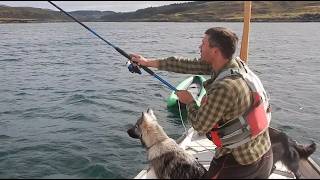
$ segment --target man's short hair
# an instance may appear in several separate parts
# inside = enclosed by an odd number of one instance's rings
[[[205,34],[209,36],[209,43],[210,47],[218,47],[222,53],[224,57],[230,60],[232,59],[233,55],[235,52],[237,47],[238,39],[237,35],[234,32],[227,28],[221,27],[215,27],[207,30],[206,30]]]

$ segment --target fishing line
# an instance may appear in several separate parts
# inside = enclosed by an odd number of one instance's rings
[[[187,129],[183,121],[181,110],[181,107],[180,102],[178,99],[178,104],[180,119],[185,131],[184,133],[187,137],[188,133]],[[214,155],[215,154],[215,150],[210,149],[204,145],[203,146],[200,142],[196,141],[192,141],[194,142],[200,146],[201,147],[207,150],[212,154]]]
[[[185,131],[185,134],[187,134],[187,129],[183,121],[181,109],[180,102],[181,101],[177,100],[178,101],[178,105],[180,118],[181,121]]]

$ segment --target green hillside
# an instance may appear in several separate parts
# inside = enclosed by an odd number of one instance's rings
[[[11,7],[0,5],[0,22],[49,22],[47,21],[54,22],[58,22],[65,21],[68,19],[59,12],[46,9],[37,8],[25,7]]]
[[[225,21],[231,22],[238,21],[243,21],[243,1],[197,1],[193,2],[174,4],[157,7],[152,7],[138,10],[133,12],[121,13],[116,13],[112,11],[79,11],[69,12],[81,21],[103,21],[107,22],[142,21],[151,22],[149,21],[160,22],[202,22]],[[308,22],[312,21],[316,22],[320,22],[320,1],[252,1],[252,17],[251,21],[256,22],[260,21],[269,22]],[[23,7],[15,7],[1,6],[0,4],[0,23],[17,22],[62,22],[71,21],[69,18],[63,15],[58,11],[37,8]]]
[[[138,10],[136,12],[124,13],[119,13],[102,17],[102,20],[107,21],[163,21],[186,22],[200,22],[223,21],[243,21],[243,1],[198,1],[188,3],[168,5],[159,7],[154,7]],[[252,1],[252,21],[320,21],[320,1]]]

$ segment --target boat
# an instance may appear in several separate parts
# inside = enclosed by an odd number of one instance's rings
[[[177,85],[176,88],[178,90],[187,90],[191,93],[195,100],[198,106],[200,106],[201,101],[202,97],[206,94],[206,91],[204,87],[203,89],[203,82],[206,81],[205,77],[201,75],[194,75],[196,76],[191,76],[187,78]],[[170,110],[175,110],[178,108],[179,104],[178,98],[174,91],[172,91],[170,95],[167,99],[167,108]],[[186,108],[184,107],[186,106],[180,103],[182,109]]]
[[[176,140],[180,147],[187,151],[189,153],[193,155],[206,169],[209,169],[210,163],[214,155],[216,146],[205,136],[201,136],[191,127],[186,133]],[[310,157],[306,160],[300,160],[300,171],[303,178],[310,179],[320,179],[320,166],[316,163]],[[269,179],[296,179],[293,173],[286,168],[281,162],[278,162],[275,164],[276,168],[273,173],[269,177]],[[156,179],[155,175],[153,172],[152,168],[146,167],[135,176],[134,179]]]
[[[215,153],[215,149],[216,147],[213,142],[209,140],[206,136],[200,135],[191,127],[179,138],[176,141],[182,149],[191,154],[208,170],[212,159]],[[240,58],[245,61],[247,61],[248,53],[248,40],[249,28],[251,13],[251,1],[244,1],[244,23],[240,54]],[[320,179],[320,168],[318,164],[310,157],[306,160],[301,159],[299,163],[299,170],[301,174],[302,178],[311,179]],[[275,164],[276,167],[272,174],[269,177],[269,179],[296,179],[295,175],[280,161]],[[135,176],[134,179],[155,179],[157,178],[154,173],[152,167],[146,167]],[[170,100],[170,107],[175,107],[178,101],[176,97],[171,92],[172,98],[172,103]],[[192,82],[193,77],[189,77],[189,79],[185,82]],[[277,129],[271,127],[272,129],[277,130]],[[189,88],[184,87],[185,90]],[[177,87],[178,90],[181,87]],[[195,92],[201,92],[199,90]]]
[[[206,92],[205,87],[204,89],[203,84],[206,80],[205,76],[199,75],[195,75],[187,78],[178,84],[176,87],[177,90],[188,90],[191,94],[196,102],[197,106],[200,107],[201,101]],[[170,95],[167,99],[167,110],[173,114],[175,116],[179,115],[183,119],[187,119],[187,114],[186,105],[182,103],[179,101],[177,96],[173,90]]]

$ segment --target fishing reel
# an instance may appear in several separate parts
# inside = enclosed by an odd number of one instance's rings
[[[140,72],[140,67],[136,64],[135,63],[131,63],[130,59],[126,64],[128,68],[128,69],[131,73],[135,73],[142,74],[141,70]]]

